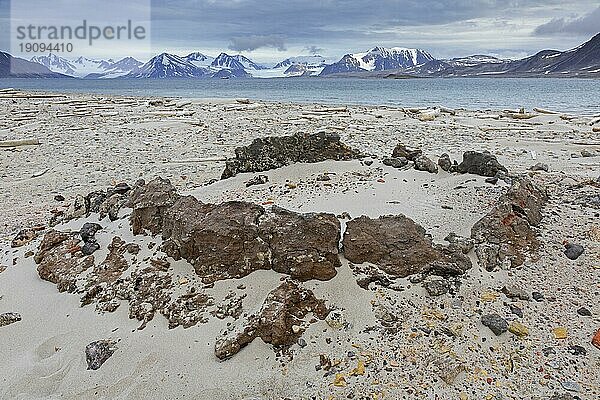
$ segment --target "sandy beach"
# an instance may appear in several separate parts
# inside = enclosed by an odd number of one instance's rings
[[[407,109],[390,107],[273,103],[242,99],[218,100],[36,93],[2,90],[0,98],[0,313],[18,313],[19,320],[0,327],[0,398],[13,399],[465,399],[600,399],[600,343],[591,343],[600,326],[600,137],[598,116],[570,115],[542,110],[487,110]],[[268,242],[274,265],[221,278],[218,271],[201,275],[203,253],[186,256],[187,239],[176,232],[199,233],[202,211],[187,219],[186,208],[175,209],[180,196],[192,196],[201,204],[218,206],[235,200],[260,206],[257,246]],[[374,220],[385,215],[404,215],[426,230],[424,249],[447,254],[452,232],[471,246],[461,255],[472,267],[458,273],[391,273],[382,263],[350,261],[351,226],[362,215]],[[513,203],[513,213],[528,222],[523,262],[486,269],[481,260],[474,228],[523,178],[548,194],[539,211],[539,223]],[[298,277],[293,266],[277,266],[276,226],[265,237],[263,224],[281,217],[276,207],[292,211],[302,223],[322,224],[330,216],[340,236],[332,250],[317,249],[319,256],[335,254],[334,277]],[[295,163],[263,171],[243,172],[221,180],[226,162],[236,157],[236,148],[250,145],[256,138],[333,134],[357,155],[345,159]],[[292,327],[294,344],[274,347],[260,336],[225,360],[218,357],[219,338],[250,325],[255,331],[270,330],[252,317],[264,317],[265,301],[282,282],[291,282],[325,303],[329,313],[321,319],[315,307],[298,307],[304,314]],[[125,264],[118,279],[103,283],[104,294],[122,279],[145,279],[143,267],[164,265],[147,279],[169,278],[168,288],[149,289],[171,297],[150,319],[134,318],[130,303],[139,301],[137,312],[146,312],[148,300],[120,295],[104,304],[99,295],[83,307],[81,299],[89,294],[96,269],[115,252],[115,236],[138,250],[118,253]],[[63,277],[41,279],[40,270],[46,261],[40,245],[51,230],[76,234],[87,221],[102,226],[95,234],[94,268],[74,274],[69,291],[59,292],[57,286]],[[132,193],[148,194],[150,184],[135,186],[139,179],[152,182],[158,177],[171,181],[173,202],[159,206],[162,221],[154,235]],[[128,183],[114,218],[100,217],[97,211],[72,214],[78,196]],[[443,154],[460,164],[466,151],[490,152],[509,173],[494,176],[445,170],[438,161]],[[163,309],[170,309],[172,300],[187,293],[201,294],[208,300],[194,313],[193,325],[172,327]],[[434,161],[436,173],[413,169],[414,159],[399,167],[389,160],[400,142]],[[87,368],[85,346],[99,340],[110,341],[116,350],[96,371]],[[508,328],[497,334],[482,317],[496,314]],[[35,234],[16,247],[14,240],[19,231],[34,228]],[[574,243],[584,250],[573,260],[564,253]],[[75,251],[55,263],[86,259]],[[297,249],[285,260],[289,265],[304,255]],[[134,234],[136,217],[142,220],[143,234]],[[364,226],[352,229],[359,241]],[[324,264],[323,257],[311,259],[314,265]],[[442,293],[431,289],[441,280]],[[219,256],[230,258],[226,245]],[[317,235],[317,227],[301,234]],[[366,285],[359,278],[372,274]],[[259,176],[263,183],[247,184]]]

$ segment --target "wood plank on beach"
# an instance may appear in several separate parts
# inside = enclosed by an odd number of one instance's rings
[[[14,147],[32,145],[39,145],[41,144],[39,140],[40,139],[22,139],[18,140],[6,140],[0,141],[0,147]]]

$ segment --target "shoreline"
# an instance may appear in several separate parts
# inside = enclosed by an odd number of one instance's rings
[[[578,165],[576,174],[582,175],[598,166],[597,158],[571,158],[582,150],[600,151],[589,117],[542,114],[530,111],[531,118],[524,120],[507,118],[504,111],[451,110],[456,114],[442,112],[431,121],[419,121],[419,108],[399,108],[388,106],[342,106],[338,108],[330,105],[253,101],[243,105],[234,99],[200,101],[181,98],[115,96],[62,93],[63,99],[16,99],[16,105],[8,98],[0,98],[0,108],[9,116],[0,128],[0,140],[40,139],[41,145],[0,149],[1,162],[8,167],[3,172],[1,209],[22,209],[6,216],[0,223],[0,232],[13,232],[24,227],[15,222],[32,213],[47,213],[51,207],[60,207],[64,204],[51,199],[58,195],[65,196],[67,204],[77,192],[126,180],[131,184],[140,177],[149,178],[159,175],[175,179],[174,185],[183,190],[192,190],[220,177],[224,162],[180,162],[205,157],[221,159],[233,156],[235,147],[245,144],[258,137],[288,135],[297,132],[309,133],[323,131],[340,134],[342,140],[364,152],[380,159],[387,155],[398,141],[427,148],[435,156],[447,153],[456,158],[474,146],[495,153],[505,163],[515,163],[523,171],[536,162],[546,162],[558,170],[570,164]],[[40,206],[30,208],[31,199]],[[45,92],[23,92],[35,95]],[[13,221],[12,227],[8,228],[7,221]]]

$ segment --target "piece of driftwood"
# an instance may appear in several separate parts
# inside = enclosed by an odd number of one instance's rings
[[[227,158],[225,157],[208,157],[204,158],[195,158],[191,159],[173,160],[169,161],[169,163],[184,163],[182,164],[193,163],[214,162],[222,162],[227,160]]]
[[[424,122],[428,121],[432,121],[434,120],[441,115],[441,113],[439,109],[435,109],[429,111],[421,112],[417,117],[420,121]]]
[[[49,170],[50,169],[45,169],[32,174],[31,177],[34,178],[40,177],[46,174]]]
[[[440,106],[438,107],[441,112],[446,113],[452,115],[456,115],[456,110],[442,106]]]
[[[485,132],[494,131],[533,131],[536,129],[532,127],[479,127],[480,130]]]
[[[348,111],[347,107],[330,107],[328,108],[320,108],[309,110],[308,111],[308,112],[313,113],[333,113],[344,112],[348,112]]]
[[[539,113],[544,114],[555,115],[560,113],[558,112],[557,112],[540,108],[534,107],[533,110]]]
[[[39,145],[41,144],[39,140],[40,139],[22,139],[18,140],[4,140],[0,141],[0,147],[15,147],[33,145]]]
[[[251,103],[249,99],[236,99],[236,102],[240,104],[249,104]]]
[[[600,132],[600,127],[593,127],[592,130],[594,132]]]
[[[521,120],[528,119],[530,119],[536,116],[535,114],[524,113],[518,112],[520,113],[512,113],[508,112],[510,113],[505,113],[504,116],[509,118]]]

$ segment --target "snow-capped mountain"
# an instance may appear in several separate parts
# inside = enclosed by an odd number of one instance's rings
[[[225,68],[233,70],[260,70],[267,68],[258,64],[257,64],[248,58],[242,55],[236,55],[232,56],[225,53],[220,53],[209,66],[216,68]]]
[[[107,60],[94,60],[83,57],[71,60],[58,56],[52,53],[42,56],[34,56],[31,61],[42,65],[55,72],[73,77],[84,78],[98,78],[117,77],[128,73],[138,68],[142,63],[131,57],[125,58],[116,62],[111,59]]]
[[[211,57],[199,52],[194,52],[189,54],[184,58],[189,61],[193,64],[199,67],[203,67],[204,68],[209,67],[214,60],[214,57]]]
[[[376,47],[365,53],[347,54],[339,61],[324,68],[320,75],[322,76],[326,75],[353,72],[378,71],[404,69],[412,68],[419,65],[424,64],[434,59],[429,53],[423,50],[397,47],[390,48]]]
[[[309,56],[300,56],[288,58],[277,64],[273,67],[274,69],[283,68],[287,68],[293,65],[302,65],[314,68],[325,67],[326,63],[326,59],[319,55],[311,55]]]
[[[163,53],[154,57],[136,70],[124,76],[126,78],[151,78],[155,79],[174,78],[201,78],[210,73],[207,69],[199,67],[195,65],[184,57],[166,53]]]
[[[65,78],[69,79],[70,77],[66,75],[57,73],[52,71],[47,67],[38,63],[15,57],[7,53],[0,51],[0,78]]]
[[[48,54],[50,55],[44,56],[36,56],[32,57],[30,61],[40,64],[46,67],[52,71],[64,74],[71,76],[77,76],[76,67],[68,60],[64,58],[60,57],[53,53]]]

